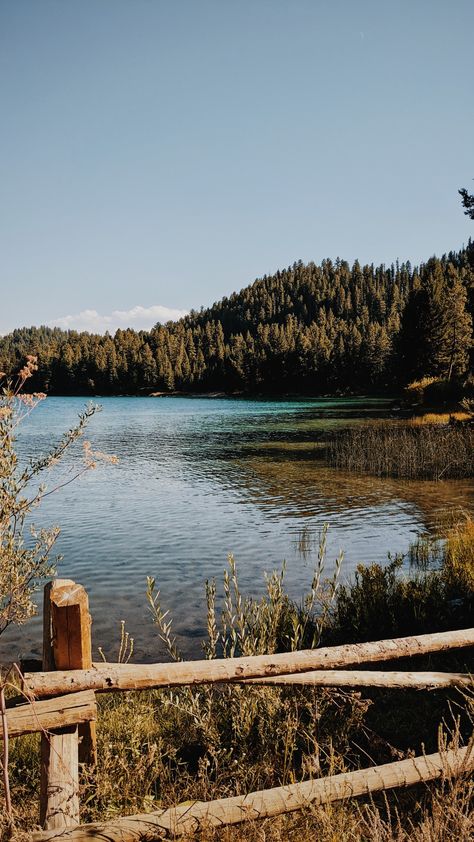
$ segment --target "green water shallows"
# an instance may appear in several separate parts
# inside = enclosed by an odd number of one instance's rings
[[[121,618],[136,640],[136,659],[159,660],[162,653],[145,603],[146,575],[155,576],[165,606],[169,608],[184,654],[198,656],[205,623],[204,582],[215,576],[219,590],[228,552],[235,554],[243,592],[258,594],[263,588],[263,574],[287,561],[286,588],[296,600],[310,581],[319,530],[329,521],[328,576],[337,552],[344,550],[343,578],[347,578],[358,564],[386,560],[388,552],[405,552],[416,533],[432,525],[437,511],[449,505],[473,506],[474,490],[472,482],[412,483],[355,476],[327,468],[314,456],[319,432],[388,411],[382,401],[359,400],[262,401],[241,399],[168,398],[153,399],[120,397],[100,399],[103,411],[93,418],[88,434],[95,449],[118,455],[119,465],[99,467],[45,500],[35,515],[36,525],[58,524],[62,531],[56,549],[64,556],[57,573],[85,585],[90,595],[94,646],[102,645],[110,661],[116,657]],[[80,398],[49,398],[32,414],[21,430],[19,446],[22,459],[37,456],[73,424],[85,401]],[[0,660],[39,655],[42,646],[39,617],[20,629],[10,629],[0,640]],[[50,486],[69,477],[77,452],[50,480]]]

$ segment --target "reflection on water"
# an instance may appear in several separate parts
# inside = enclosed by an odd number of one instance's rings
[[[440,509],[458,505],[473,507],[473,482],[418,483],[362,477],[330,469],[318,457],[321,435],[328,429],[389,412],[389,402],[347,400],[287,401],[103,398],[103,412],[92,420],[90,436],[95,448],[118,455],[119,465],[100,468],[48,498],[34,516],[38,525],[58,523],[62,530],[57,549],[64,555],[58,573],[85,584],[90,594],[95,646],[102,645],[109,658],[114,658],[122,617],[135,638],[137,659],[158,659],[160,652],[145,604],[146,575],[155,575],[164,605],[170,608],[184,654],[197,656],[205,622],[203,591],[206,578],[216,577],[219,586],[229,551],[235,554],[243,590],[256,593],[263,589],[263,572],[287,562],[287,587],[296,600],[310,581],[318,534],[327,520],[330,524],[328,539],[328,566],[342,548],[345,554],[343,576],[349,576],[359,562],[383,561],[389,552],[405,552],[418,531],[433,528]],[[24,458],[39,454],[73,422],[84,401],[76,398],[49,398],[31,417],[21,432],[20,449]],[[40,653],[40,620],[2,636],[0,659]],[[73,467],[71,458],[62,475]],[[51,476],[50,486],[59,480]]]

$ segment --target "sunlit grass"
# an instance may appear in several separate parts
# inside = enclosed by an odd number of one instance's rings
[[[460,411],[450,413],[439,413],[431,412],[416,416],[408,420],[406,423],[413,426],[418,426],[436,424],[447,425],[453,421],[460,422],[469,421],[471,416],[468,413]]]

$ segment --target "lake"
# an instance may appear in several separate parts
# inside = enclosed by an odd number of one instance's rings
[[[205,630],[204,581],[215,577],[219,595],[228,552],[234,554],[243,592],[258,595],[264,590],[264,574],[286,562],[286,587],[296,600],[310,584],[319,532],[329,522],[327,576],[331,575],[336,555],[344,550],[342,580],[349,579],[358,563],[386,562],[388,553],[404,553],[420,531],[433,530],[440,511],[453,506],[473,507],[474,489],[473,481],[407,482],[358,476],[328,468],[317,457],[318,439],[324,431],[388,414],[392,402],[361,399],[275,400],[116,397],[99,399],[103,410],[92,419],[87,435],[94,449],[118,456],[118,465],[103,464],[45,499],[33,515],[36,526],[60,525],[61,531],[56,550],[63,555],[57,574],[84,584],[89,593],[93,625],[94,659],[101,644],[109,660],[116,659],[122,618],[135,640],[135,660],[159,660],[163,653],[145,601],[146,575],[155,576],[164,608],[168,607],[183,655],[197,657]],[[44,452],[76,419],[85,399],[52,397],[40,404],[21,428],[18,446],[23,460]],[[11,629],[1,637],[0,660],[41,655],[41,626],[39,616],[22,628]],[[81,465],[81,446],[48,479],[48,487],[67,481]]]

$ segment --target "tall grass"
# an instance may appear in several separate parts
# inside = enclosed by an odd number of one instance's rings
[[[415,425],[404,422],[388,422],[354,427],[333,435],[327,444],[327,459],[332,466],[360,473],[367,473],[383,477],[397,477],[409,479],[428,479],[435,480],[474,477],[474,427],[465,425],[449,425],[431,424]]]
[[[464,628],[472,625],[474,614],[474,522],[468,514],[459,513],[457,522],[446,528],[448,533],[437,538],[421,535],[411,546],[408,553],[411,569],[407,572],[404,558],[400,555],[390,559],[387,565],[358,566],[353,582],[339,588],[337,598],[325,636],[333,642],[364,641],[381,638]]]
[[[420,752],[424,743],[428,752],[437,749],[439,723],[455,714],[454,742],[472,733],[472,698],[451,690],[420,694],[413,691],[344,692],[337,689],[221,685],[99,696],[98,747],[99,761],[96,771],[83,770],[81,782],[82,820],[107,820],[117,816],[151,811],[184,801],[213,799],[396,759]],[[386,568],[361,570],[352,586],[339,585],[340,557],[326,579],[324,532],[317,550],[312,578],[300,603],[296,606],[285,593],[285,569],[267,576],[265,595],[258,600],[241,594],[236,563],[231,557],[222,585],[223,611],[216,611],[217,584],[209,581],[206,590],[208,627],[204,650],[207,658],[294,649],[342,636],[345,642],[379,636],[387,628],[393,634],[439,626],[439,612],[461,589],[474,588],[465,566],[473,573],[474,527],[467,519],[437,548],[436,569],[429,567],[434,558],[427,547],[422,567],[413,572],[415,587],[402,577],[399,558]],[[203,833],[200,840],[273,840],[375,842],[433,842],[445,839],[468,839],[472,828],[471,784],[462,781],[439,786],[421,787],[372,800],[314,807],[295,815]],[[18,832],[35,824],[39,771],[39,739],[27,737],[12,742],[11,777]],[[148,588],[149,606],[168,658],[180,658],[169,617],[161,605],[159,594],[152,579]],[[119,644],[124,660],[129,656],[123,627]]]

